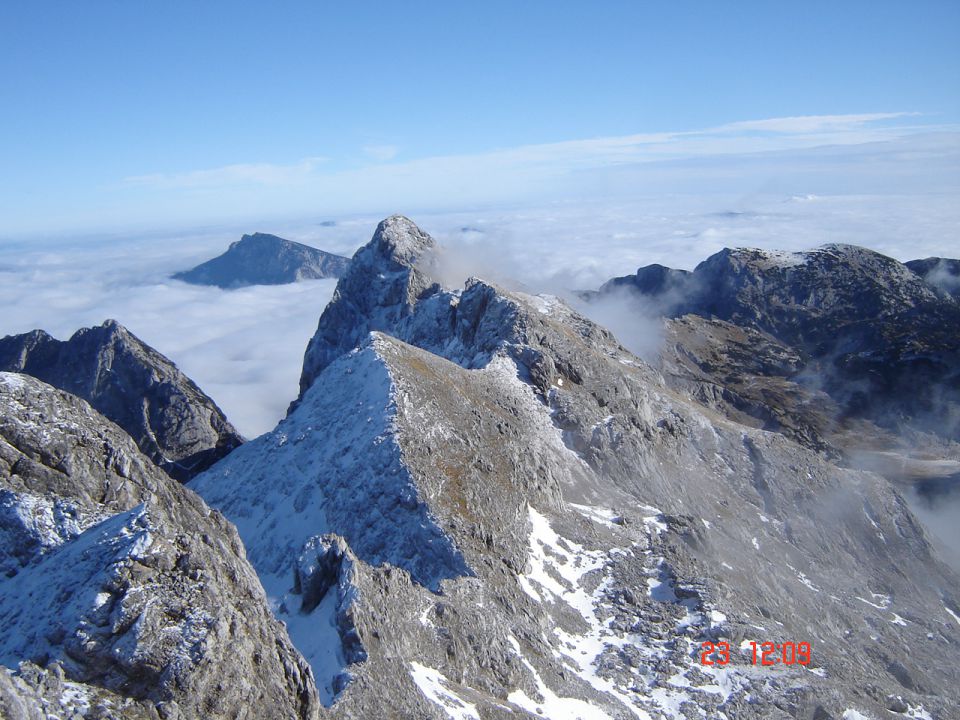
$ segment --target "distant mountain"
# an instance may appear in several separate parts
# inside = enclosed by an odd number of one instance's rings
[[[595,297],[625,288],[646,299],[652,309],[672,319],[693,315],[747,329],[770,342],[785,345],[798,355],[794,368],[777,374],[800,384],[810,392],[825,391],[839,406],[840,416],[866,418],[893,430],[906,425],[956,440],[960,434],[960,304],[928,284],[912,270],[893,259],[859,246],[832,244],[807,252],[795,253],[726,248],[699,264],[691,274],[657,267],[639,269],[638,274],[609,280]],[[732,385],[718,377],[724,374],[744,380],[744,367],[739,361],[731,365],[729,332],[689,332],[674,321],[667,324],[669,337],[697,337],[698,350],[681,340],[682,353],[673,352],[668,341],[674,370],[692,363],[707,368],[721,387],[733,391]],[[760,386],[738,381],[741,390],[758,394]],[[711,338],[718,339],[710,351],[705,350]]]
[[[147,345],[114,320],[108,320],[102,326],[79,329],[68,341],[60,341],[41,330],[0,339],[0,371],[25,373],[86,400],[97,410],[129,433],[145,455],[174,478],[185,481],[208,467],[242,443],[243,439],[211,398],[206,395],[167,358]]]
[[[212,285],[224,288],[234,288],[252,285],[270,285],[291,283],[306,279],[339,278],[344,274],[349,264],[350,259],[269,234],[256,233],[252,235],[244,235],[241,240],[231,244],[226,252],[187,271],[175,273],[172,277],[192,284]]]
[[[948,293],[956,299],[960,300],[960,260],[936,257],[928,257],[930,258],[907,261],[905,265],[930,284]]]

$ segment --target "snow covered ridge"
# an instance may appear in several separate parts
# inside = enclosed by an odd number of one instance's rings
[[[17,573],[20,567],[28,564],[40,556],[75,538],[92,525],[103,520],[105,516],[86,512],[79,504],[61,498],[14,492],[0,488],[0,575],[11,577]]]
[[[346,667],[366,657],[345,617],[354,599],[349,589],[349,565],[311,591],[309,578],[330,573],[317,569],[317,547],[328,533],[343,537],[355,557],[372,566],[390,565],[406,570],[414,581],[436,591],[442,580],[473,574],[458,549],[437,522],[412,479],[396,437],[396,390],[380,339],[372,337],[366,346],[343,357],[328,367],[296,408],[274,431],[249,442],[190,484],[193,489],[235,522],[278,618],[286,622],[293,641],[311,663],[323,700],[329,704],[344,687]]]
[[[376,339],[330,366],[315,389],[305,395],[300,406],[271,432],[247,444],[190,484],[206,501],[234,519],[240,533],[247,541],[247,554],[260,574],[289,573],[290,562],[311,537],[331,533],[342,535],[359,558],[373,565],[388,563],[406,569],[417,582],[436,589],[440,580],[471,573],[458,550],[435,522],[412,481],[395,436],[395,385]]]

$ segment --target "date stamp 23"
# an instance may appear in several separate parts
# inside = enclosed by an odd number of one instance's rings
[[[752,665],[772,666],[780,664],[785,665],[809,665],[812,658],[812,645],[808,642],[784,642],[780,643],[766,642],[744,641],[740,647],[741,651],[751,650]],[[715,665],[720,666],[728,664],[731,659],[731,647],[728,642],[705,642],[701,643],[700,658],[701,665]]]

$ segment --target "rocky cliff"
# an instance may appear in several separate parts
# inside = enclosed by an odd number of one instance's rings
[[[228,718],[251,717],[316,718],[321,713],[309,668],[270,613],[264,593],[233,526],[194,494],[158,470],[121,430],[82,400],[22,374],[0,373],[0,666],[0,708],[4,718]]]
[[[251,235],[245,235],[238,241],[231,244],[226,252],[189,270],[176,273],[172,277],[189,283],[230,288],[265,284],[269,285],[290,283],[307,279],[338,278],[345,272],[349,264],[349,259],[269,234],[255,233]]]
[[[68,341],[59,341],[41,330],[0,339],[0,370],[26,373],[86,400],[99,412],[128,432],[144,454],[173,477],[184,481],[213,464],[244,441],[211,398],[206,395],[168,359],[144,343],[115,321],[108,320],[102,326],[78,330]]]

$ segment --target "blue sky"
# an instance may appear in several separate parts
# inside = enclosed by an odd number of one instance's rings
[[[638,162],[664,162],[759,151],[796,152],[820,145],[897,141],[920,132],[955,133],[960,123],[960,2],[562,2],[547,2],[262,3],[192,2],[41,2],[0,4],[0,209],[8,236],[297,215],[383,210],[506,201],[532,189],[570,193],[592,169]]]

